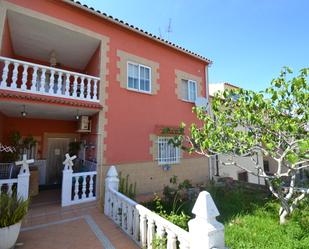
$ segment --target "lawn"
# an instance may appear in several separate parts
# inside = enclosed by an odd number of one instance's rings
[[[303,203],[300,209],[298,209],[288,221],[286,225],[279,225],[278,215],[279,205],[275,202],[270,195],[261,191],[244,190],[239,188],[228,189],[225,187],[218,187],[210,186],[205,189],[211,193],[220,213],[218,220],[225,224],[225,237],[226,245],[231,249],[304,249],[309,248],[309,201],[307,200]],[[194,201],[186,201],[182,206],[181,211],[188,215],[192,216],[191,212]],[[172,208],[170,204],[172,201],[165,202],[164,200],[161,202],[168,215]],[[154,203],[148,203],[148,207],[157,211]],[[181,220],[183,225],[183,219],[172,218],[177,221]],[[177,206],[182,205],[179,202]]]

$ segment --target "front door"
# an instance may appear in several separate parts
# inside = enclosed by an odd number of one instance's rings
[[[46,184],[49,185],[57,185],[61,184],[62,178],[63,163],[65,156],[65,155],[69,150],[69,148],[70,138],[48,138],[48,147],[46,177]]]

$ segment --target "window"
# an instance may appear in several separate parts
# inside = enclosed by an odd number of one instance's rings
[[[151,68],[140,64],[136,64],[134,63],[128,62],[128,66],[127,70],[128,74],[128,83],[127,88],[132,89],[143,92],[146,92],[150,93],[151,91]]]
[[[239,172],[238,175],[238,180],[244,182],[248,182],[248,172]]]
[[[263,160],[263,166],[265,173],[269,173],[270,170],[269,165],[269,161],[267,160]]]
[[[166,164],[179,163],[180,159],[180,150],[178,147],[174,147],[173,144],[169,144],[170,137],[158,137],[158,163],[161,165]]]
[[[182,84],[183,100],[185,100],[191,102],[195,102],[197,95],[197,86],[196,81],[190,80],[182,80]]]

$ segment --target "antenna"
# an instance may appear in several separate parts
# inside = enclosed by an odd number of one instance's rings
[[[170,37],[170,33],[172,33],[172,20],[173,19],[169,18],[169,22],[168,26],[166,30],[167,34],[167,39],[168,41]]]

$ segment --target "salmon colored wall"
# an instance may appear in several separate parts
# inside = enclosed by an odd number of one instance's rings
[[[110,38],[108,55],[109,59],[108,67],[109,71],[107,78],[109,85],[107,89],[108,98],[105,104],[108,108],[106,115],[108,121],[104,132],[108,132],[104,143],[108,146],[104,156],[108,164],[115,163],[125,163],[152,160],[149,150],[151,145],[149,139],[149,134],[154,133],[156,125],[170,125],[174,126],[183,121],[189,124],[196,120],[191,110],[194,105],[178,100],[175,91],[176,86],[175,81],[175,69],[184,71],[202,78],[203,86],[205,85],[205,67],[207,63],[180,52],[114,24],[106,21],[101,18],[91,14],[65,3],[57,1],[48,1],[34,0],[30,1],[16,0],[8,0],[11,2],[60,19],[101,34]],[[117,63],[119,59],[116,55],[118,49],[123,50],[127,52],[156,62],[160,64],[159,69],[160,78],[159,79],[160,89],[157,95],[153,96],[134,92],[121,88],[119,83],[116,78],[118,72]],[[205,97],[205,89],[203,89],[203,94]]]
[[[11,38],[10,34],[9,27],[7,19],[6,18],[4,26],[4,30],[2,39],[1,56],[7,57],[11,57],[11,59],[14,55],[14,53],[12,45]]]
[[[99,77],[100,75],[100,46],[98,46],[98,47],[92,56],[90,60],[85,68],[84,73],[88,75]]]
[[[41,157],[44,150],[44,133],[76,133],[77,125],[75,121],[52,120],[42,119],[19,118],[11,117],[5,117],[5,125],[3,135],[6,143],[9,143],[8,139],[11,132],[17,131],[20,132],[21,136],[26,136],[31,135],[34,137],[40,137],[41,142],[41,146],[42,150],[39,154]]]

